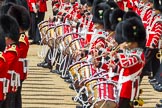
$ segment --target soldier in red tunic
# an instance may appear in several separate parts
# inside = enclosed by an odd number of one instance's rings
[[[40,38],[37,26],[38,23],[44,19],[45,13],[47,11],[46,0],[28,0],[28,4],[31,17],[31,21],[32,21],[30,30],[29,31],[29,39],[30,37],[33,41],[32,40],[31,44],[39,44]]]
[[[145,51],[146,59],[146,63],[145,67],[143,71],[143,74],[145,75],[144,73],[148,73],[149,71],[150,75],[152,71],[152,76],[148,78],[151,78],[152,80],[153,76],[154,78],[156,74],[160,65],[160,60],[156,57],[156,53],[160,52],[159,51],[158,47],[159,45],[159,40],[161,36],[162,32],[161,33],[162,27],[162,23],[161,18],[160,11],[156,9],[152,10],[152,15],[151,13],[150,17],[148,21],[147,32],[146,50]]]
[[[20,34],[19,41],[19,61],[18,63],[19,67],[17,72],[20,74],[20,81],[21,79],[20,86],[18,88],[16,95],[16,101],[15,105],[17,105],[14,107],[18,108],[22,108],[21,95],[22,82],[26,79],[27,75],[28,67],[27,68],[28,61],[26,57],[27,57],[27,55],[29,47],[29,43],[27,35],[26,36],[25,31],[27,31],[29,29],[30,25],[30,16],[28,10],[27,10],[23,7],[18,5],[14,5],[16,6],[12,6],[9,10],[8,13],[9,15],[14,17],[17,21],[19,25]]]
[[[0,26],[1,30],[0,34],[5,37],[6,47],[5,51],[4,52],[4,57],[5,57],[9,67],[8,69],[7,78],[9,81],[10,79],[9,92],[5,101],[3,108],[15,108],[15,99],[16,89],[19,83],[19,74],[17,73],[18,67],[19,51],[18,45],[19,35],[19,26],[17,22],[13,17],[6,15],[2,15],[0,18]]]
[[[4,37],[0,36],[0,108],[2,108],[2,105],[6,97],[6,95],[8,91],[8,89],[7,91],[5,87],[7,87],[7,82],[5,81],[7,81],[6,77],[7,77],[8,68],[8,64],[3,54],[3,52],[5,49],[5,41]]]
[[[117,53],[117,57],[119,61],[118,65],[120,69],[119,70],[119,93],[120,97],[119,104],[119,108],[132,108],[130,102],[132,102],[136,96],[136,94],[139,89],[139,78],[145,63],[145,59],[143,49],[145,47],[146,33],[144,27],[142,23],[138,18],[133,17],[123,21],[122,35],[125,42],[121,44],[120,43],[120,47],[121,51]]]

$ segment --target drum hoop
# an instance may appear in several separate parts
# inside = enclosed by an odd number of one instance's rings
[[[45,24],[47,25],[44,25],[39,29],[40,31],[44,28],[48,26],[50,24]]]
[[[98,71],[100,72],[96,73],[93,75],[94,77],[98,75],[103,73],[104,72],[108,72],[105,70],[101,70],[103,71]]]
[[[53,26],[49,27],[46,31],[46,35],[48,31],[52,29],[55,30],[53,29],[57,26]]]
[[[70,47],[72,43],[78,40],[85,39],[83,38],[79,38],[72,40],[69,44]]]
[[[46,20],[45,21],[41,21],[38,25],[38,29],[40,26],[40,25],[44,24],[42,23],[50,22]]]
[[[84,84],[87,85],[87,83],[88,83],[95,80],[101,79],[108,80],[106,78],[102,77],[94,77],[90,79],[85,82]]]
[[[78,71],[84,67],[86,66],[90,66],[92,64],[85,64],[81,66],[78,70]]]
[[[117,82],[110,80],[112,81],[107,81],[109,80],[105,81],[101,81],[94,85],[93,86],[92,88],[94,89],[94,87],[98,86],[96,85],[105,84],[111,84],[115,86],[117,90],[118,87]]]
[[[77,33],[72,32],[68,33],[67,33],[63,35],[63,41],[66,36],[75,34],[79,35],[80,38],[81,36],[81,35]],[[84,38],[83,37],[83,39],[84,39]]]
[[[63,26],[67,26],[71,27],[71,25],[63,23],[64,24],[60,24],[56,26],[55,26],[54,30],[59,27]]]
[[[70,37],[68,36],[72,34],[66,35],[67,34],[63,35],[62,36],[63,42],[65,38],[68,37]]]
[[[54,31],[56,32],[56,30],[58,27],[65,26],[64,22],[63,24],[61,24],[54,26]],[[56,37],[58,37],[57,34],[56,35]],[[67,25],[68,25],[68,24],[67,23]],[[69,24],[69,26],[70,26],[70,25]],[[59,36],[60,36],[60,35],[59,34]],[[62,35],[61,34],[61,36],[62,36]]]
[[[75,63],[70,65],[69,68],[70,71],[70,67],[71,68],[76,65],[78,64],[85,63],[85,61],[79,61],[75,62]]]

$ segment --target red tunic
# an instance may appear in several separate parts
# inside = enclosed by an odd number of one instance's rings
[[[148,3],[144,5],[141,12],[140,11],[140,16],[144,25],[145,29],[148,25],[149,26],[150,19],[152,14],[152,8],[150,7],[150,3]]]
[[[4,57],[5,57],[9,67],[8,70],[7,79],[11,80],[11,75],[10,71],[13,71],[17,73],[18,67],[19,67],[18,64],[19,54],[19,50],[18,46],[17,46],[14,44],[10,45],[8,45],[5,50],[4,53]],[[11,86],[11,82],[10,80],[9,92],[11,92],[12,91]]]
[[[28,5],[29,9],[30,12],[34,12],[32,5],[32,3],[35,3],[36,5],[36,0],[27,0]]]
[[[46,0],[38,0],[39,2],[39,12],[46,12],[47,11],[47,7]]]
[[[120,9],[124,10],[124,5],[123,1],[117,1],[117,3]]]
[[[25,80],[27,76],[27,72],[28,71],[24,70],[25,69],[23,64],[26,62],[24,60],[26,59],[29,47],[29,43],[28,38],[25,34],[21,34],[19,40],[19,58],[20,56],[18,63],[19,67],[17,72],[20,74],[20,80]]]
[[[133,80],[134,80],[136,79],[134,78],[138,76],[140,76],[140,75],[145,63],[145,59],[144,54],[141,50],[137,48],[137,49],[132,50],[126,53],[119,53],[118,55],[119,61],[119,65],[123,70],[124,71],[120,71],[119,80],[119,84],[120,82],[122,86],[121,87],[120,93],[120,97],[130,99],[131,97],[132,92],[132,88]],[[130,76],[134,74],[138,74],[136,75],[135,76],[135,77],[130,77]],[[128,78],[125,80],[123,79]]]
[[[8,64],[5,58],[4,57],[2,52],[0,52],[0,80],[2,78],[6,78],[8,70]],[[3,87],[3,83],[4,82],[0,81],[0,100],[1,102],[4,98]]]
[[[146,47],[158,48],[158,45],[160,37],[162,33],[162,23],[161,16],[159,15],[155,15],[152,19],[151,24],[149,26],[148,34],[146,43]]]

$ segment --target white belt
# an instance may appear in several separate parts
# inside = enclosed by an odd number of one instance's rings
[[[28,69],[28,62],[27,58],[19,58],[19,61],[22,62],[23,62],[23,72],[26,73],[27,73]]]
[[[0,78],[0,82],[3,82],[4,80],[4,78]]]
[[[26,58],[19,58],[19,61],[23,62],[24,61],[28,59]]]
[[[14,70],[9,70],[8,73],[11,74],[16,73]]]
[[[151,31],[149,31],[148,34],[153,34],[151,35],[156,34],[155,32]]]
[[[119,83],[124,83],[128,81],[133,81],[137,76],[138,78],[138,74],[141,72],[141,68],[139,71],[135,72],[135,73],[128,76],[123,76],[119,79]]]
[[[9,70],[8,73],[11,74],[11,80],[10,78],[11,84],[12,87],[16,86],[20,86],[20,75],[13,70]],[[14,75],[15,73],[15,79],[13,79]]]
[[[147,24],[149,22],[145,21],[142,21],[142,22]]]
[[[92,34],[93,36],[94,32],[93,32],[81,31],[80,34],[84,34],[82,32],[86,33],[87,34]]]
[[[7,79],[5,78],[1,78],[3,79],[3,92],[4,94],[8,93],[9,82],[11,82]]]

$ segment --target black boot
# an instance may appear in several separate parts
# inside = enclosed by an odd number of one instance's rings
[[[70,89],[74,90],[73,84],[70,84],[69,87]]]
[[[52,67],[50,63],[45,63],[41,66],[44,68],[48,68],[51,69]]]
[[[154,84],[153,86],[154,90],[159,91],[157,92],[162,92],[162,84]]]
[[[156,104],[156,108],[162,108],[162,104]]]
[[[44,61],[42,62],[37,64],[38,67],[42,67],[46,62]]]
[[[72,78],[68,79],[63,80],[68,83],[72,83],[72,79],[70,79]]]

